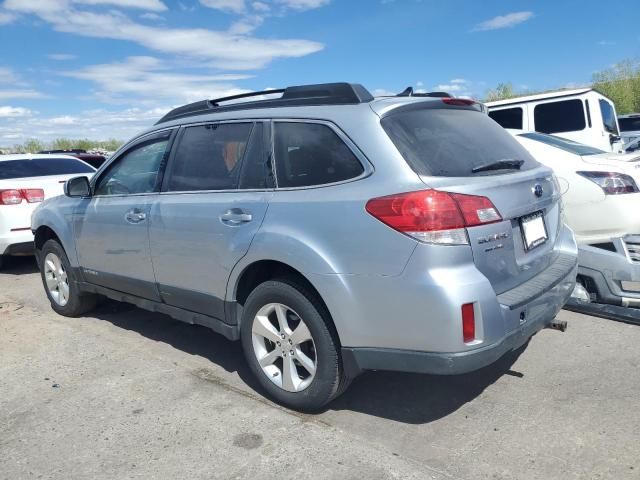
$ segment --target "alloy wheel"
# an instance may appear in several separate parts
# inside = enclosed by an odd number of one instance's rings
[[[293,310],[285,305],[278,303],[271,303],[264,306],[258,311],[253,320],[252,331],[253,350],[257,360],[264,373],[275,385],[289,392],[300,392],[309,386],[313,380],[317,369],[317,359],[315,346],[311,333],[302,318]]]

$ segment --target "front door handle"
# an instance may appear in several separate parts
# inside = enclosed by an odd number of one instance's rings
[[[138,223],[142,222],[146,220],[146,215],[142,210],[138,209],[132,209],[125,214],[125,220],[129,223],[135,224]]]
[[[223,213],[220,217],[220,220],[224,223],[234,225],[238,225],[244,223],[250,222],[252,219],[252,215],[238,208],[232,208]]]

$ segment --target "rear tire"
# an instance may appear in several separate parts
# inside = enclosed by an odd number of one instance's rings
[[[249,295],[244,306],[241,328],[241,342],[246,359],[252,372],[262,387],[275,402],[296,410],[311,411],[320,409],[345,390],[350,381],[343,373],[338,336],[326,310],[315,294],[293,278],[280,278],[262,283]]]
[[[62,246],[55,240],[51,239],[46,242],[37,256],[43,285],[52,307],[58,314],[69,317],[77,317],[89,311],[95,307],[96,301],[96,295],[83,292],[79,289],[76,273],[70,265],[68,258]]]

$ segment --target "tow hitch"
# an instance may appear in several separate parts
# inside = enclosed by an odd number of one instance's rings
[[[548,326],[548,328],[561,331],[561,332],[565,332],[567,328],[567,321],[561,320],[553,320]]]

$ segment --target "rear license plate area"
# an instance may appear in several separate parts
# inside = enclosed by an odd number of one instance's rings
[[[548,235],[544,219],[543,212],[540,211],[520,218],[520,226],[525,250],[529,251],[545,243],[548,239]]]

